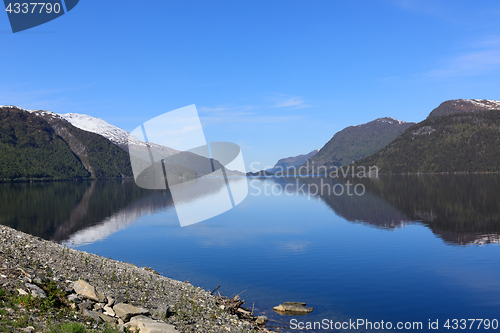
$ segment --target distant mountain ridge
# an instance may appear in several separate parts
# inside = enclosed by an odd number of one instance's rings
[[[291,157],[283,158],[279,160],[278,161],[274,166],[272,169],[266,170],[267,171],[273,173],[286,170],[289,168],[297,168],[304,164],[305,162],[314,156],[319,152],[319,149],[315,149],[309,153]]]
[[[383,118],[379,118],[367,123],[355,126],[350,126],[336,133],[328,143],[313,157],[309,159],[309,168],[312,164],[316,167],[322,166],[331,167],[337,167],[349,164],[377,152],[395,139],[407,129],[416,123],[402,121],[389,117]]]
[[[479,112],[491,110],[500,110],[500,101],[483,99],[458,99],[456,100],[449,100],[442,103],[429,114],[427,118],[432,118],[440,116],[443,116],[455,113],[470,112]]]

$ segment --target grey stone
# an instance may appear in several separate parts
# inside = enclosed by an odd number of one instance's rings
[[[73,288],[78,295],[95,301],[98,302],[99,300],[98,296],[94,287],[82,280],[79,280],[74,283]]]
[[[27,283],[26,282],[26,286],[30,291],[33,297],[45,298],[47,297],[44,291],[38,286],[33,284]]]
[[[85,310],[82,311],[82,312],[84,316],[93,320],[98,323],[102,322],[103,320],[99,315],[99,314],[93,311]]]
[[[34,278],[34,282],[40,284],[43,282],[45,282],[47,279],[45,275],[41,273],[40,274],[36,274],[38,275]]]
[[[71,294],[75,291],[74,290],[71,286],[68,286],[64,288],[64,292],[67,294]]]
[[[174,313],[174,309],[170,306],[167,304],[163,304],[159,306],[156,309],[152,310],[152,314],[157,318],[167,318]]]
[[[101,292],[96,290],[96,294],[99,302],[102,303],[106,303],[108,302],[107,297],[103,294],[105,293],[101,293]]]
[[[24,296],[29,294],[29,293],[22,289],[17,289],[18,292],[20,296]]]
[[[115,304],[122,303],[127,303],[127,302],[126,298],[122,295],[117,295],[115,298]]]
[[[108,301],[107,304],[110,308],[111,307],[115,304],[115,302],[114,298],[110,297],[108,297]]]
[[[263,325],[267,323],[268,319],[268,317],[264,316],[260,316],[256,319],[256,323],[259,325]]]
[[[179,332],[175,329],[175,326],[160,321],[156,321],[150,318],[143,316],[136,316],[131,319],[127,326],[135,328],[141,333],[175,333]]]
[[[104,322],[109,323],[116,323],[116,319],[112,317],[102,313],[98,313],[99,316]]]
[[[113,317],[114,316],[116,315],[114,311],[111,306],[106,305],[103,307],[104,313],[105,314]]]
[[[77,305],[78,309],[81,310],[91,310],[93,307],[94,303],[92,301],[88,300],[84,300],[84,301]]]
[[[129,304],[123,303],[119,303],[115,305],[114,305],[113,309],[116,315],[124,320],[125,322],[129,320],[131,317],[139,315],[144,315],[149,314],[149,311],[146,309],[133,306]]]
[[[69,302],[81,302],[81,300],[82,299],[78,298],[77,294],[70,294],[69,296],[68,294],[68,298],[67,296]]]

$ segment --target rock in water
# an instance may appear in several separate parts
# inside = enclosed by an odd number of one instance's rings
[[[263,325],[267,323],[268,319],[268,317],[264,316],[260,316],[256,319],[256,323],[259,325]]]
[[[284,302],[284,303],[279,305],[279,306],[274,307],[273,310],[274,310],[281,314],[290,315],[301,315],[310,313],[315,309],[311,307],[305,307],[306,303],[300,302]]]

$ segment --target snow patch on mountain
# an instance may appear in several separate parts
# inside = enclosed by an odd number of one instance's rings
[[[98,134],[106,138],[115,144],[122,147],[129,143],[129,133],[122,129],[110,124],[102,119],[93,117],[85,114],[69,113],[65,114],[61,114],[60,117],[66,120],[74,126],[80,129],[90,132]],[[139,140],[131,136],[131,144],[145,146],[145,144]]]
[[[398,123],[396,124],[403,124],[407,123],[407,122],[395,119],[396,118],[389,117],[385,117],[383,118],[379,118],[374,121],[389,123],[390,124]]]
[[[34,114],[38,116],[41,116],[55,118],[60,118],[60,115],[57,114],[49,111],[37,110],[30,110],[15,106],[11,105],[0,105],[0,108],[7,108],[16,109]]]
[[[128,146],[138,146],[145,147],[147,144],[132,136],[130,136],[128,132],[122,129],[110,124],[102,119],[93,117],[86,114],[69,113],[63,114],[58,114],[50,111],[38,110],[30,110],[10,105],[0,105],[0,108],[12,108],[28,112],[38,116],[55,118],[60,119],[64,119],[74,126],[82,130],[100,135],[111,141],[113,143],[124,149]],[[169,148],[154,144],[150,145],[158,149],[165,150],[170,153],[177,152]]]
[[[481,99],[459,99],[454,101],[450,104],[455,105],[459,105],[464,103],[468,103],[474,105],[474,106],[486,109],[495,109],[500,108],[500,101],[495,100]]]
[[[365,123],[358,125],[352,127],[361,127],[368,124],[376,122],[382,123],[395,124],[407,124],[408,122],[403,121],[390,117],[382,117],[384,118],[379,118],[367,123]]]
[[[489,108],[487,109],[496,108],[500,108],[500,101],[483,99],[473,99],[469,100],[466,100],[477,106],[484,108]]]

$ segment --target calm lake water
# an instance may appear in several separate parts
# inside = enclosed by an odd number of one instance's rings
[[[354,180],[359,195],[348,195],[346,183],[322,179],[231,179],[232,182],[249,182],[249,193],[246,199],[234,209],[203,222],[186,227],[180,226],[169,192],[142,190],[129,181],[0,184],[0,223],[34,235],[53,240],[81,250],[155,269],[163,275],[212,290],[221,285],[220,292],[229,296],[240,293],[247,307],[252,307],[272,319],[267,326],[287,326],[291,318],[302,322],[323,320],[343,321],[362,319],[374,322],[423,322],[423,331],[428,331],[428,322],[439,320],[440,331],[456,331],[442,327],[447,319],[500,319],[500,175],[463,175],[449,176],[428,175],[424,176],[382,176],[377,179]],[[302,301],[315,308],[314,312],[305,316],[279,316],[271,308],[285,301]],[[364,328],[348,332],[372,331]],[[318,188],[324,188],[323,193],[316,193]]]

